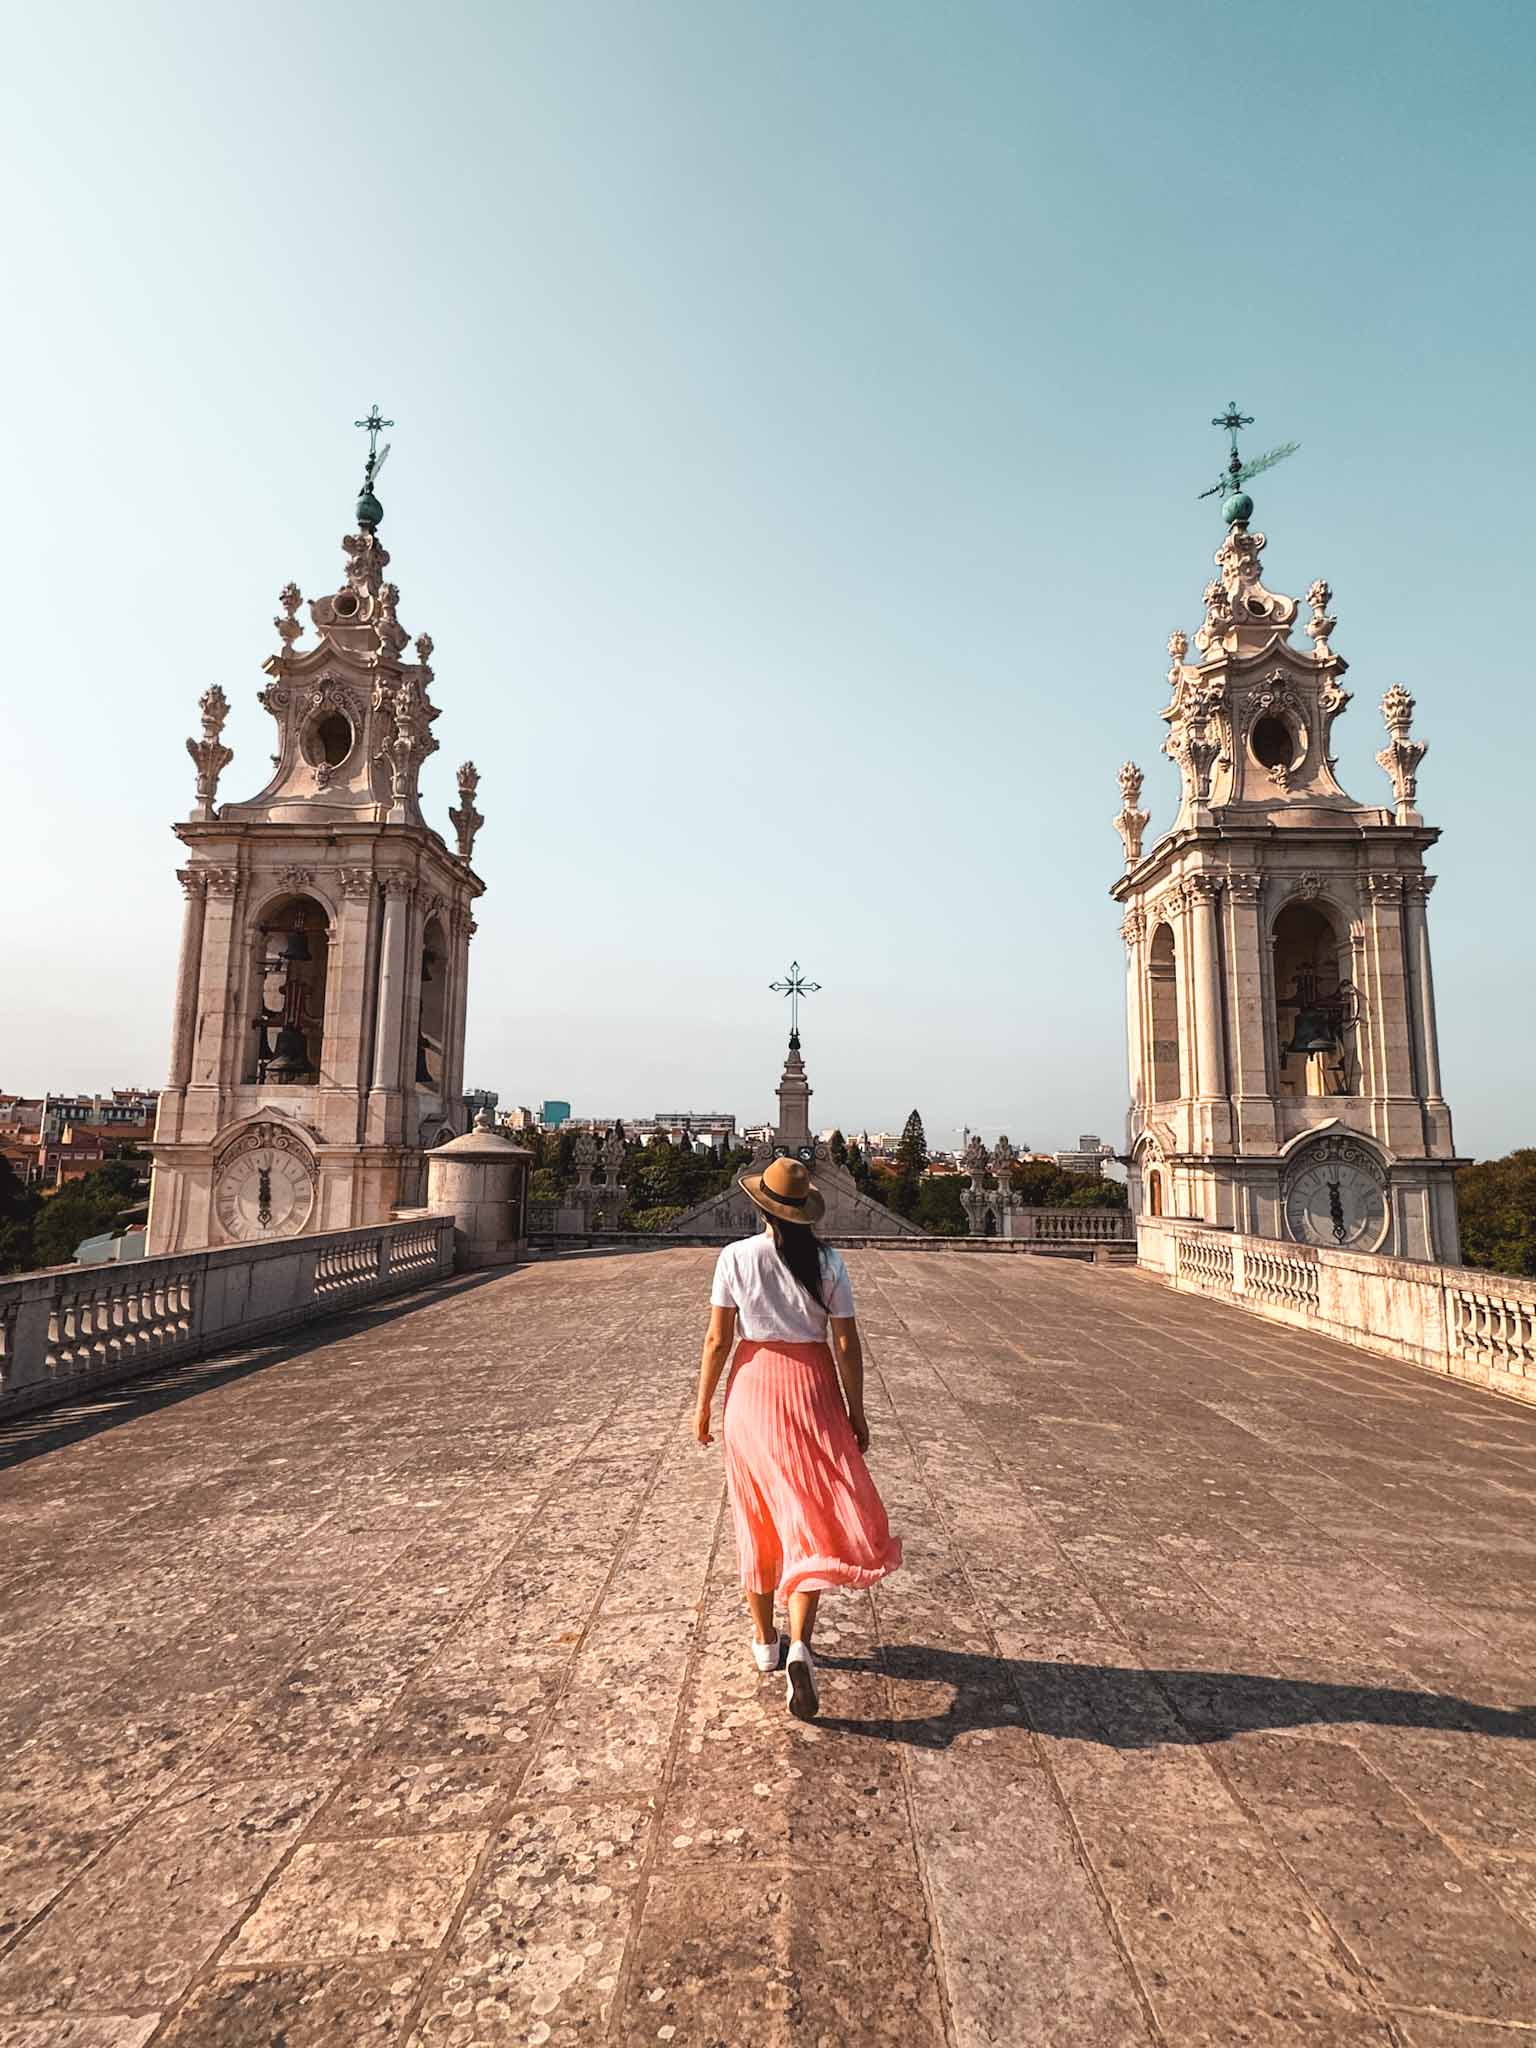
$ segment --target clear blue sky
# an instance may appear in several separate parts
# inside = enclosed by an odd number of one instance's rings
[[[382,492],[405,624],[435,635],[441,747],[423,781],[442,829],[459,759],[481,764],[485,897],[472,965],[469,1078],[519,1100],[566,1095],[584,1112],[770,1108],[785,1020],[767,986],[795,954],[824,985],[805,1021],[816,1121],[886,1127],[918,1103],[938,1143],[965,1119],[1038,1146],[1120,1129],[1125,1097],[1115,769],[1140,759],[1156,832],[1170,821],[1176,773],[1159,752],[1168,631],[1196,625],[1220,523],[1194,494],[1220,467],[1212,414],[1238,397],[1261,445],[1297,437],[1303,452],[1255,487],[1275,588],[1330,578],[1355,702],[1337,731],[1346,786],[1381,801],[1379,695],[1395,679],[1418,695],[1424,812],[1445,828],[1433,914],[1446,1078],[1464,1150],[1534,1142],[1528,824],[1531,814],[1532,126],[1536,17],[1528,5],[1134,5],[522,0],[517,5],[75,5],[12,12],[0,124],[8,213],[1,488],[8,680],[0,838],[9,888],[0,1087],[59,1089],[163,1078],[180,907],[169,821],[190,807],[196,697],[217,680],[233,699],[226,797],[261,786],[271,726],[254,701],[279,586],[335,587],[371,399],[398,422]]]

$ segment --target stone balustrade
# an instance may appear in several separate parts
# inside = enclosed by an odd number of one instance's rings
[[[92,1385],[125,1379],[166,1362],[188,1360],[419,1285],[454,1270],[454,1217],[420,1214],[404,1221],[247,1245],[234,1245],[102,1267],[71,1266],[0,1280],[0,1417],[48,1405]]]
[[[1183,1290],[1220,1298],[1267,1318],[1305,1328],[1536,1404],[1536,1280],[1236,1234],[1190,1220],[1142,1217],[1137,1228],[1138,1263]]]
[[[1013,1208],[1008,1215],[1008,1235],[1017,1240],[1037,1239],[1044,1242],[1082,1244],[1132,1242],[1135,1234],[1131,1216],[1123,1209],[1042,1207]]]

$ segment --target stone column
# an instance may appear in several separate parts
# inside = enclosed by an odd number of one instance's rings
[[[1275,1136],[1275,1122],[1270,1090],[1266,1046],[1267,994],[1263,964],[1264,948],[1260,908],[1263,878],[1257,872],[1231,871],[1224,877],[1228,916],[1228,955],[1231,1076],[1238,1117],[1237,1150],[1272,1147]]]
[[[340,908],[330,933],[324,1062],[329,1085],[340,1091],[354,1091],[363,1087],[367,1054],[364,1027],[366,1012],[366,974],[374,880],[368,868],[340,868],[334,879],[340,895]]]
[[[206,908],[206,871],[190,866],[177,872],[184,891],[185,901],[173,1016],[172,1044],[168,1085],[174,1089],[185,1088],[190,1077],[196,1022]]]
[[[1206,1102],[1222,1099],[1226,1093],[1224,1040],[1220,978],[1220,956],[1216,921],[1220,880],[1206,873],[1188,876],[1186,886],[1189,910],[1195,1039],[1195,1062],[1199,1097]]]
[[[452,937],[453,979],[446,1013],[445,1078],[445,1106],[455,1119],[462,1115],[469,959],[469,948],[477,926],[467,906],[458,906],[448,915]]]
[[[1404,947],[1402,877],[1396,873],[1367,873],[1362,879],[1369,908],[1364,946],[1370,1061],[1364,1088],[1378,1098],[1400,1101],[1414,1097],[1412,1058],[1413,1039]],[[1411,1134],[1385,1128],[1376,1134],[1395,1149]]]
[[[1434,985],[1427,922],[1427,900],[1436,878],[1426,875],[1412,875],[1405,881],[1405,912],[1411,1011],[1420,1088],[1427,1101],[1438,1104],[1442,1098]]]
[[[422,905],[423,892],[418,890],[407,921],[406,966],[404,981],[404,1013],[402,1021],[399,1085],[406,1100],[411,1104],[406,1133],[407,1142],[416,1142],[418,1120],[416,1110],[416,1070],[422,1007],[422,968],[426,917]]]
[[[379,958],[378,996],[375,1020],[373,1077],[368,1118],[368,1138],[373,1144],[399,1142],[399,1078],[401,1063],[401,1041],[405,1010],[406,946],[412,883],[407,874],[392,872],[384,875],[385,903]]]
[[[188,1086],[200,1090],[221,1090],[231,1078],[227,1052],[231,1039],[239,1046],[238,1030],[248,998],[246,964],[236,941],[235,907],[240,875],[235,866],[211,866],[205,869],[207,893],[203,924],[202,959]]]
[[[1120,932],[1127,949],[1126,1015],[1128,1054],[1128,1075],[1134,1130],[1139,1130],[1147,1120],[1151,1091],[1147,1059],[1143,993],[1145,978],[1145,945],[1146,917],[1139,908],[1127,910]]]

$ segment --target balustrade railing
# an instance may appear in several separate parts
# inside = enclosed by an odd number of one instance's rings
[[[46,1405],[87,1387],[244,1342],[453,1271],[454,1219],[445,1214],[351,1231],[321,1233],[263,1244],[235,1245],[105,1267],[66,1267],[0,1280],[0,1416]]]
[[[1262,1316],[1306,1328],[1536,1403],[1536,1280],[1239,1234],[1184,1219],[1143,1217],[1138,1226],[1138,1263],[1161,1273],[1177,1287],[1220,1297]]]
[[[1126,1210],[1031,1207],[1012,1210],[1010,1217],[1013,1237],[1032,1237],[1055,1242],[1088,1243],[1128,1242],[1134,1239],[1134,1225]]]

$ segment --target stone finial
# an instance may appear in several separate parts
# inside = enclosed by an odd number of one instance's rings
[[[1141,856],[1144,832],[1149,822],[1149,813],[1137,808],[1144,780],[1142,772],[1134,762],[1127,761],[1120,769],[1118,777],[1123,806],[1113,822],[1124,843],[1126,868],[1134,866]]]
[[[418,797],[417,777],[422,762],[439,744],[430,734],[430,722],[437,716],[416,676],[407,673],[393,690],[382,680],[375,686],[374,710],[390,709],[393,719],[393,735],[383,741],[376,753],[386,763],[391,777],[391,820],[410,822]]]
[[[494,1132],[496,1127],[494,1118],[488,1106],[482,1104],[475,1117],[473,1123],[474,1130],[481,1132]]]
[[[1000,1184],[1006,1184],[1016,1157],[1015,1149],[1006,1134],[1001,1134],[992,1150],[990,1157],[990,1167],[999,1179]]]
[[[961,1162],[971,1178],[973,1185],[978,1188],[989,1164],[987,1148],[980,1136],[976,1134],[972,1136],[962,1156]]]
[[[1328,610],[1332,597],[1331,587],[1324,579],[1316,579],[1309,588],[1306,599],[1311,609],[1311,617],[1304,630],[1313,641],[1317,653],[1326,655],[1331,653],[1329,638],[1338,621]]]
[[[1214,556],[1219,575],[1205,590],[1206,619],[1194,639],[1202,654],[1256,652],[1274,636],[1286,634],[1299,611],[1296,599],[1270,591],[1262,584],[1262,554],[1267,543],[1264,535],[1234,523]]]
[[[220,737],[230,706],[221,686],[214,685],[198,700],[203,734],[200,740],[188,739],[186,743],[188,753],[196,765],[196,802],[191,816],[195,820],[211,820],[215,814],[214,798],[220,776],[233,758],[233,751],[222,744]]]
[[[424,667],[429,666],[434,649],[435,644],[430,634],[423,632],[415,638],[414,647],[418,660]]]
[[[1182,664],[1187,656],[1189,645],[1188,636],[1181,630],[1177,629],[1169,635],[1167,647],[1171,660],[1176,664]]]
[[[1380,708],[1390,736],[1388,745],[1376,754],[1376,760],[1392,780],[1396,802],[1397,822],[1409,824],[1422,822],[1415,807],[1417,771],[1429,743],[1410,737],[1416,699],[1402,685],[1394,683],[1385,695]]]
[[[302,601],[302,595],[296,583],[290,581],[280,591],[279,600],[283,613],[275,618],[273,622],[284,644],[285,652],[291,649],[295,641],[301,637],[304,629],[296,614]]]
[[[471,860],[475,839],[485,820],[475,807],[474,798],[480,782],[479,772],[472,761],[467,761],[459,767],[457,780],[461,808],[449,810],[449,819],[456,832],[460,857],[467,862]]]

